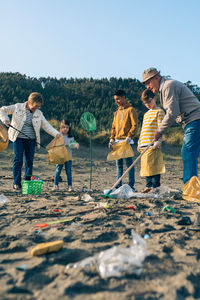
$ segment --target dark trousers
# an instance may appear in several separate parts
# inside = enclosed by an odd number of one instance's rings
[[[13,168],[13,172],[14,184],[21,186],[21,174],[23,163],[23,154],[25,157],[25,172],[24,179],[26,180],[30,180],[31,174],[32,176],[33,163],[36,141],[35,139],[29,139],[17,138],[15,142],[13,142],[14,155]]]
[[[160,174],[156,174],[158,175],[148,176],[146,178],[146,187],[151,187],[156,188],[160,186],[160,176],[161,178]]]

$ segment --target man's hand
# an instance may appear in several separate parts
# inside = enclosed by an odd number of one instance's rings
[[[131,138],[127,137],[126,138],[126,144],[130,144],[131,140]]]
[[[112,145],[114,144],[114,139],[112,139],[109,141],[108,148],[111,149],[112,149]]]
[[[154,141],[158,141],[159,139],[162,135],[160,132],[156,131],[154,135]]]

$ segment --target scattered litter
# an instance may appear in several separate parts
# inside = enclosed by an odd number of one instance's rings
[[[146,212],[146,215],[149,216],[155,216],[161,214],[158,212]]]
[[[42,232],[41,231],[36,229],[35,231],[34,229],[34,233],[40,235],[44,236],[48,235],[47,231],[46,233]]]
[[[94,207],[97,208],[102,208],[100,207],[105,208],[110,208],[110,207],[106,201],[106,203],[104,202],[101,202],[97,203],[98,204]]]
[[[43,243],[39,244],[31,250],[31,255],[34,256],[38,256],[49,253],[58,251],[63,247],[64,243],[62,240],[59,240],[59,241]]]
[[[60,209],[54,209],[51,211],[56,212],[62,213],[61,212],[63,211]]]
[[[128,199],[134,196],[135,193],[128,184],[123,184],[122,186],[110,193],[110,196],[114,196],[114,198],[117,198]],[[104,190],[104,194],[108,193],[108,190]]]
[[[86,193],[81,196],[81,200],[86,201],[86,202],[89,201],[94,201],[94,197],[93,199],[89,194]]]
[[[179,225],[191,225],[192,223],[190,217],[185,216],[187,217],[181,217],[183,218],[176,223]]]
[[[170,196],[170,189],[166,186],[160,186],[160,187],[153,190],[153,192],[149,193],[144,193],[134,192],[128,184],[125,184],[123,185],[109,194],[110,197],[117,198],[127,199],[132,198],[152,198],[156,199],[163,198],[169,198]],[[111,190],[106,189],[105,191],[104,189],[104,195],[105,195]]]
[[[176,213],[176,209],[175,209],[168,205],[164,206],[164,208],[162,210],[162,211],[166,211],[174,213]]]
[[[143,238],[146,239],[150,238],[150,235],[149,234],[145,234]]]
[[[136,234],[134,230],[132,230],[133,243],[131,247],[124,248],[120,246],[115,246],[111,248],[101,252],[92,257],[89,257],[77,263],[73,264],[69,264],[66,266],[66,270],[73,268],[83,268],[88,271],[90,271],[96,268],[100,274],[101,278],[116,277],[120,277],[126,274],[133,274],[140,275],[142,270],[142,263],[147,255],[146,242],[143,238]]]
[[[22,270],[22,271],[26,269],[28,267],[26,266],[28,265],[24,264],[18,267],[15,268],[18,270]]]
[[[71,219],[62,220],[54,221],[46,223],[42,223],[34,225],[36,227],[43,228],[56,224],[64,223],[73,221],[75,219],[73,218],[69,218]]]
[[[7,197],[3,194],[1,194],[0,197],[0,205],[2,205],[9,201]]]
[[[149,216],[153,215],[149,212],[146,212],[147,217],[148,216]]]

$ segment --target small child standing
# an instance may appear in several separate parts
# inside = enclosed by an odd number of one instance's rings
[[[54,186],[53,190],[59,189],[58,188],[59,180],[62,169],[65,164],[65,170],[67,178],[68,186],[68,191],[72,191],[72,174],[71,170],[72,162],[72,149],[79,149],[79,144],[75,141],[73,135],[72,137],[71,125],[70,121],[64,120],[63,119],[60,125],[60,133],[64,136],[65,142],[66,147],[70,155],[70,160],[61,165],[59,164],[56,165],[56,168],[54,176]]]
[[[143,152],[148,145],[154,140],[154,135],[156,131],[161,123],[164,117],[164,112],[161,108],[156,105],[156,97],[154,93],[150,89],[146,89],[142,94],[141,99],[143,103],[148,109],[148,110],[144,115],[141,132],[139,137],[138,144],[138,152]],[[161,174],[165,173],[165,167],[163,159],[163,155],[160,148],[161,144],[161,140],[154,142],[153,146],[148,149],[141,158],[141,165],[140,176],[146,176],[146,188],[142,191],[145,193],[151,192],[152,190],[156,191],[160,186],[160,180]]]

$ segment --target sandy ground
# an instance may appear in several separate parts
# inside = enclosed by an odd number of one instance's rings
[[[88,192],[94,200],[87,202],[81,199],[83,186],[89,188],[90,172],[89,147],[80,146],[80,150],[74,151],[73,168],[73,192],[67,192],[64,171],[62,175],[63,181],[60,185],[59,191],[51,192],[52,184],[48,179],[53,175],[55,167],[49,164],[46,153],[42,150],[35,155],[34,174],[40,176],[44,181],[41,195],[23,195],[12,190],[12,164],[13,154],[11,144],[8,150],[0,153],[1,168],[0,173],[0,194],[4,194],[9,200],[0,208],[0,299],[91,299],[200,299],[200,268],[199,264],[200,254],[200,232],[194,232],[190,230],[190,226],[177,224],[182,217],[187,216],[194,222],[196,213],[199,209],[199,204],[182,200],[179,194],[171,191],[170,195],[161,199],[140,199],[132,198],[128,200],[118,199],[105,199],[100,196],[104,189],[110,188],[115,182],[116,169],[115,162],[105,162],[108,151],[106,147],[93,147],[93,164],[92,191]],[[115,246],[130,247],[132,243],[131,230],[133,229],[141,236],[148,234],[147,244],[148,254],[143,264],[143,269],[140,276],[125,274],[119,278],[114,277],[103,279],[95,268],[90,271],[83,269],[73,269],[65,270],[66,264],[78,262],[83,259]],[[162,176],[162,184],[171,189],[182,189],[182,167],[179,148],[164,145],[164,149],[167,173]],[[48,242],[57,240],[64,240],[64,246],[60,251],[38,257],[33,257],[29,254],[33,248],[40,243]],[[67,219],[74,218],[70,222],[50,226],[45,230],[40,229],[35,231],[35,224]],[[145,184],[145,179],[139,177],[140,162],[136,167],[136,190],[141,191]],[[166,204],[176,209],[176,213],[161,211]],[[113,208],[105,209],[96,209],[98,204],[106,203]],[[128,206],[134,206],[136,210],[122,209]],[[52,211],[61,208],[61,213]]]

